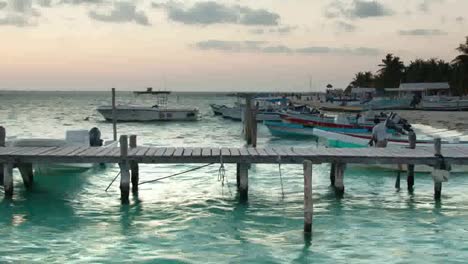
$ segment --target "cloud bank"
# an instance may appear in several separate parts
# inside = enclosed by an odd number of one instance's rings
[[[212,40],[196,42],[193,47],[200,50],[208,50],[226,52],[240,52],[263,53],[290,54],[340,54],[345,55],[368,56],[375,56],[382,53],[379,49],[365,47],[351,48],[345,47],[339,48],[320,46],[311,46],[299,48],[294,48],[283,45],[272,45],[271,43],[264,41],[234,41]]]
[[[280,20],[280,15],[265,9],[253,9],[249,7],[236,5],[232,6],[227,5],[212,1],[208,1],[204,2],[198,2],[189,8],[179,3],[171,2],[161,4],[159,3],[153,3],[152,6],[156,8],[161,8],[165,9],[170,20],[186,24],[193,25],[229,24],[238,24],[250,26],[275,26],[279,24]]]

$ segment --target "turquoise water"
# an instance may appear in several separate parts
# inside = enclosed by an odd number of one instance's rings
[[[218,165],[155,183],[140,186],[139,196],[132,196],[130,205],[120,205],[118,184],[114,184],[107,192],[103,191],[118,172],[118,167],[98,168],[81,175],[37,175],[33,191],[27,192],[23,189],[19,173],[15,171],[15,187],[13,200],[3,200],[3,188],[0,188],[0,262],[101,262],[192,263],[411,263],[466,263],[468,256],[468,175],[452,175],[442,192],[442,202],[436,204],[433,199],[433,183],[429,175],[417,174],[413,195],[403,189],[398,193],[394,188],[395,172],[375,170],[347,170],[345,177],[346,193],[342,199],[337,199],[329,187],[328,164],[314,166],[313,178],[314,221],[312,238],[303,236],[303,189],[302,166],[281,166],[285,195],[282,199],[278,165],[254,165],[249,175],[249,200],[247,204],[239,204],[235,184],[235,166],[226,165],[227,185],[223,186],[218,180]],[[63,137],[67,129],[99,127],[107,138],[111,138],[111,125],[105,122],[93,109],[109,101],[108,93],[4,93],[0,94],[0,122],[6,127],[8,136],[31,137]],[[223,96],[182,95],[170,98],[175,103],[200,107],[203,119],[198,122],[175,123],[119,124],[119,133],[137,133],[140,144],[159,146],[242,146],[241,124],[212,116],[208,103],[229,103],[234,99]],[[149,180],[185,170],[197,165],[140,165],[140,181]],[[317,146],[315,141],[272,138],[264,126],[259,126],[259,146]],[[118,101],[129,101],[132,96],[128,93],[120,93]]]

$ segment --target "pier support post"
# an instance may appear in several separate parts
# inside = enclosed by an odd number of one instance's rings
[[[122,135],[120,138],[120,143],[121,161],[119,164],[120,169],[121,173],[120,177],[121,179],[120,185],[121,195],[121,201],[124,205],[129,203],[130,180],[129,166],[127,156],[128,158],[128,139],[126,135]]]
[[[18,164],[18,168],[22,177],[23,181],[23,183],[26,189],[31,189],[33,185],[33,167],[31,163],[21,163],[23,164]]]
[[[240,186],[240,163],[236,163],[236,181],[237,187],[239,190]]]
[[[414,164],[407,164],[407,188],[409,192],[412,192],[414,189]],[[414,131],[410,131],[408,136],[409,138],[409,148],[411,149],[415,149],[416,147],[416,133],[415,135]]]
[[[6,132],[4,127],[0,126],[0,148],[5,146],[5,142]],[[4,164],[0,163],[0,186],[3,186],[3,165]]]
[[[329,165],[331,165],[330,174],[330,186],[335,186],[335,182],[336,168],[336,164],[337,163],[333,162]]]
[[[439,200],[441,199],[442,183],[441,181],[434,181],[434,198],[435,200]],[[436,138],[434,142],[434,150],[435,156],[440,157],[442,157],[441,148],[441,138]],[[436,169],[443,169],[445,166],[446,165],[442,163],[445,161],[441,160],[440,160],[438,166],[437,164]]]
[[[256,112],[252,107],[252,95],[248,94],[245,97],[246,102],[244,112],[244,136],[248,146],[256,147],[257,143],[257,129],[256,116]]]
[[[3,180],[4,190],[4,194],[6,198],[11,198],[13,195],[13,163],[8,163],[4,164],[4,176]]]
[[[239,192],[240,196],[239,197],[241,202],[244,202],[248,200],[248,168],[249,164],[245,163],[240,163],[238,172],[239,174]]]
[[[312,189],[312,162],[308,160],[307,160],[303,162],[304,182],[304,232],[307,233],[311,233],[312,231],[313,208]]]
[[[135,161],[131,161],[130,163],[131,175],[132,191],[133,193],[137,193],[138,192],[139,174],[139,166],[137,162]],[[136,148],[137,146],[137,136],[135,135],[131,135],[130,138],[130,148]]]
[[[256,116],[257,110],[256,108],[252,111],[251,112],[251,130],[252,136],[251,134],[252,142],[252,147],[255,148],[256,148],[257,144],[257,118]]]
[[[2,126],[0,126],[0,147],[5,147],[5,143],[6,133],[5,128]],[[3,184],[3,182],[4,168],[3,170],[4,165],[0,163],[0,186],[4,185]]]
[[[344,193],[344,188],[345,190],[344,183],[344,173],[346,165],[345,163],[338,163],[336,164],[335,173],[335,180],[334,184],[335,188],[335,191],[338,196],[342,196]]]
[[[113,131],[113,140],[116,141],[117,141],[117,132],[116,115],[116,93],[115,88],[112,88],[112,113]]]

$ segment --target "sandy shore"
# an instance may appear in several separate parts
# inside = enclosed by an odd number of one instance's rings
[[[398,110],[397,113],[401,116],[406,119],[412,124],[419,124],[428,125],[435,128],[444,128],[450,130],[456,130],[465,134],[468,130],[468,112],[452,112],[430,111],[404,110]]]

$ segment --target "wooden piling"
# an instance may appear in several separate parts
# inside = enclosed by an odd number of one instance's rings
[[[252,136],[251,134],[252,143],[252,147],[256,148],[257,144],[257,116],[256,118],[257,113],[257,109],[256,108],[252,111],[251,112],[251,119],[250,117],[251,123],[251,130]]]
[[[125,134],[120,137],[120,148],[121,160],[119,164],[120,169],[121,173],[120,177],[121,179],[120,185],[121,195],[121,201],[124,205],[125,204],[129,203],[130,180],[130,176],[128,158],[128,138]]]
[[[304,232],[307,233],[311,233],[312,231],[313,208],[312,191],[312,162],[308,160],[307,160],[303,162],[304,180]]]
[[[139,174],[139,166],[137,162],[135,161],[131,161],[130,164],[131,175],[132,191],[133,193],[137,193],[138,192]],[[130,138],[130,149],[138,147],[137,146],[137,136],[135,135],[131,135]]]
[[[329,165],[331,166],[330,173],[330,186],[335,186],[335,182],[336,168],[336,164],[337,163],[333,162]]]
[[[23,183],[26,189],[31,189],[33,185],[33,165],[30,163],[20,163],[22,164],[18,164],[18,168],[22,177],[23,181]]]
[[[244,116],[244,137],[247,143],[247,145],[252,145],[252,106],[251,108],[252,102],[252,96],[250,95],[246,95],[245,99]]]
[[[414,189],[414,164],[407,164],[407,187],[408,191],[412,192]],[[416,147],[416,133],[415,135],[414,131],[410,131],[408,135],[409,141],[409,148],[411,149],[415,149]]]
[[[239,166],[239,191],[240,197],[239,195],[240,201],[247,201],[248,199],[248,165],[250,164],[244,163],[240,163]]]
[[[434,181],[434,199],[436,200],[440,200],[441,196],[442,186],[442,182],[438,181]],[[434,150],[435,156],[442,157],[441,147],[442,147],[441,143],[441,138],[435,138],[434,143]],[[441,168],[446,165],[442,164],[445,161],[441,160],[437,166],[436,169],[443,169]]]
[[[13,163],[8,163],[4,164],[4,177],[3,181],[4,185],[4,194],[6,198],[11,198],[13,195]]]
[[[112,113],[113,131],[113,140],[116,141],[117,141],[117,132],[116,115],[116,93],[115,88],[112,88]]]
[[[240,186],[240,163],[236,163],[236,181],[237,187],[239,190]]]
[[[3,126],[0,126],[0,147],[5,147],[6,130],[5,129]],[[1,187],[3,185],[4,171],[3,167],[4,168],[3,164],[0,164],[0,185]]]
[[[336,164],[335,175],[335,180],[334,184],[335,188],[335,191],[337,195],[343,195],[345,187],[344,186],[344,173],[346,164],[344,163],[338,163]]]

